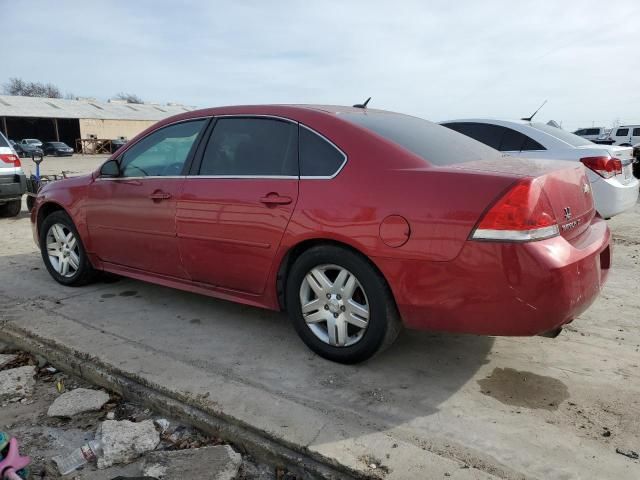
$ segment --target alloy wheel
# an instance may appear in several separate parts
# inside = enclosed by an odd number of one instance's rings
[[[361,340],[368,326],[370,314],[369,302],[363,287],[356,277],[348,270],[340,266],[327,264],[317,266],[308,272],[302,282],[299,293],[302,315],[307,325],[314,335],[324,343],[338,347],[345,347],[353,345]]]
[[[78,242],[74,234],[67,226],[60,223],[55,223],[49,229],[46,236],[46,245],[48,258],[51,265],[56,272],[63,277],[68,278],[73,277],[80,267],[80,252]]]

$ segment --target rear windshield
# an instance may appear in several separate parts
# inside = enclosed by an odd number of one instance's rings
[[[8,142],[2,133],[0,133],[0,147],[8,147],[10,146]]]
[[[502,153],[464,135],[447,128],[420,118],[401,114],[386,112],[364,112],[343,113],[340,117],[352,123],[363,127],[412,152],[432,164],[439,165],[446,165],[481,160],[488,160],[502,158]]]
[[[593,143],[587,139],[553,126],[541,123],[530,123],[530,126],[538,130],[542,131],[575,147],[585,146]]]

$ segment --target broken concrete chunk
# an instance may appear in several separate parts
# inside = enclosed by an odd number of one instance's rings
[[[107,468],[115,464],[127,463],[133,461],[144,453],[155,449],[160,441],[159,434],[156,429],[153,420],[147,420],[137,423],[126,420],[119,421],[111,420],[106,420],[98,427],[97,436],[102,442],[104,454],[98,458],[97,465],[99,469]]]
[[[200,448],[172,451],[153,452],[145,456],[145,463],[143,469],[143,475],[165,480],[199,479],[206,480],[233,480],[237,478],[242,459],[241,455],[227,445],[220,445]]]
[[[47,415],[50,417],[71,417],[80,413],[100,410],[109,400],[109,395],[103,391],[79,388],[74,390],[64,393],[55,399],[49,408]]]
[[[35,377],[36,370],[34,366],[24,366],[21,367],[0,371],[0,401],[16,401],[32,395],[35,385]]]
[[[11,354],[0,354],[0,369],[3,368],[10,363],[14,361],[17,357],[17,355]]]

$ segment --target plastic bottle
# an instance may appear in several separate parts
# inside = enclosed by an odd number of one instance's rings
[[[94,462],[103,455],[103,449],[102,442],[98,440],[92,440],[65,456],[56,456],[52,459],[56,464],[61,475],[66,475],[76,470],[87,463]]]

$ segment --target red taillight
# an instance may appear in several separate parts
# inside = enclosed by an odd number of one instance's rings
[[[585,166],[604,178],[610,178],[618,174],[622,174],[622,163],[619,159],[606,156],[599,156],[595,157],[586,157],[579,159]]]
[[[498,200],[485,214],[472,234],[472,239],[514,241],[523,241],[538,240],[558,235],[559,231],[553,210],[547,197],[538,183],[533,178],[520,181]]]
[[[19,167],[22,165],[18,156],[14,154],[0,154],[0,161],[4,162],[5,163],[13,164],[14,167]]]

